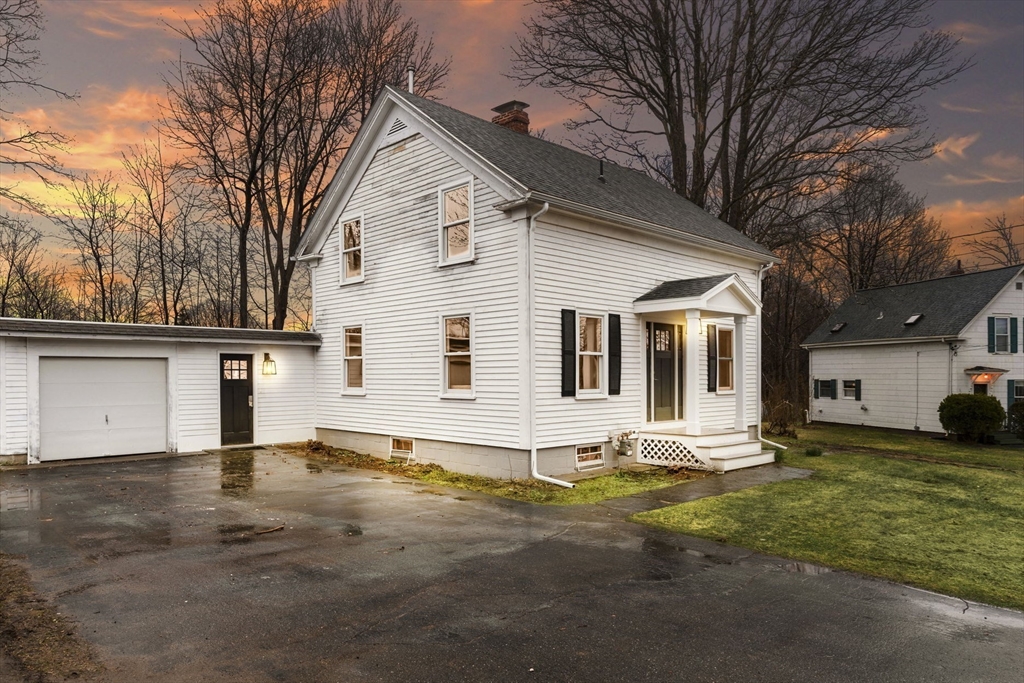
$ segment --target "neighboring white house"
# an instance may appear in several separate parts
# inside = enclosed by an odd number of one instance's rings
[[[303,333],[0,320],[0,454],[27,453],[31,461],[152,450],[186,451],[238,442],[264,443],[312,438],[380,456],[410,457],[459,471],[501,477],[548,476],[617,465],[619,454],[631,453],[641,462],[725,470],[771,462],[759,439],[761,275],[776,259],[770,252],[658,183],[638,173],[525,134],[529,124],[522,102],[504,105],[493,123],[388,87],[374,104],[295,255],[312,268],[314,333]],[[115,405],[131,391],[133,411],[123,413],[130,425],[149,425],[138,432],[117,433]],[[229,377],[242,361],[253,387]],[[277,375],[261,373],[266,353],[276,362]]]
[[[952,393],[984,393],[997,397],[1006,409],[1015,401],[1024,400],[1024,355],[1019,336],[1024,318],[1024,265],[1004,268],[858,292],[840,306],[802,345],[810,351],[811,399],[809,417],[814,421],[943,432],[936,409],[943,398]]]
[[[156,452],[189,452],[235,444],[289,442],[314,437],[314,352],[321,340],[313,333],[14,319],[0,317],[0,456],[25,456],[32,462]]]
[[[523,133],[529,124],[522,102],[502,105],[493,123],[388,87],[372,109],[299,247],[297,258],[313,266],[315,328],[324,341],[317,355],[317,436],[326,442],[384,456],[407,453],[452,469],[501,477],[557,474],[615,464],[617,436],[639,436],[639,461],[730,469],[771,461],[759,442],[759,359],[761,273],[776,259],[769,251],[648,177]]]

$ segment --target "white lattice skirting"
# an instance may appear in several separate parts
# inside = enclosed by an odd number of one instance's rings
[[[712,471],[711,465],[703,461],[680,441],[669,439],[654,438],[641,436],[639,440],[637,462],[647,464],[671,467],[680,467],[690,469]]]

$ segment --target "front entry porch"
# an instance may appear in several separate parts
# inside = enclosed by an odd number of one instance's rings
[[[648,464],[725,471],[773,462],[774,452],[762,451],[757,428],[757,394],[748,390],[749,374],[758,375],[757,361],[748,362],[748,319],[759,315],[761,303],[735,273],[663,283],[634,302],[634,312],[639,316],[644,329],[645,386],[643,426],[638,431],[637,462]]]

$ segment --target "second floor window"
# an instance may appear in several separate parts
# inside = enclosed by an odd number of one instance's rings
[[[361,216],[342,221],[341,250],[341,283],[355,282],[363,280],[363,221]]]
[[[1000,353],[1006,353],[1010,351],[1010,343],[1009,318],[1003,317],[997,317],[994,319],[995,335],[995,352]]]
[[[442,189],[441,193],[440,260],[440,264],[457,263],[473,259],[473,248],[472,183],[468,181],[459,185]]]

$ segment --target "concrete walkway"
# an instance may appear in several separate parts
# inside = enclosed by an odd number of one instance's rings
[[[659,681],[837,681],[1018,682],[1024,669],[1024,615],[841,572],[821,572],[742,549],[661,532],[623,521],[630,510],[608,504],[564,508],[524,504],[425,484],[385,474],[318,464],[270,449],[185,457],[0,472],[6,507],[0,516],[0,551],[22,557],[39,592],[76,621],[107,667],[104,681]],[[766,480],[803,475],[785,468],[766,468],[748,473],[730,473],[632,499],[627,505],[660,505]]]

